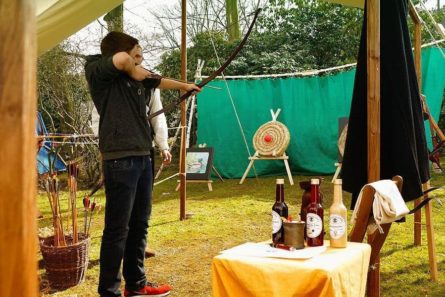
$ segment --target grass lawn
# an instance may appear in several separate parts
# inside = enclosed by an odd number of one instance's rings
[[[271,210],[275,197],[275,177],[264,177],[256,179],[247,179],[242,186],[238,184],[239,180],[214,181],[213,192],[209,192],[206,184],[187,184],[187,212],[194,214],[192,218],[184,221],[179,221],[179,199],[176,190],[176,177],[157,186],[154,191],[153,209],[148,238],[149,246],[156,251],[156,257],[146,260],[146,269],[149,280],[160,283],[167,282],[173,286],[172,297],[188,297],[211,296],[211,262],[213,257],[223,250],[248,241],[262,241],[270,239],[271,229]],[[445,210],[433,202],[433,217],[435,232],[439,279],[436,284],[429,280],[428,251],[426,245],[426,230],[422,230],[422,246],[418,247],[413,246],[413,216],[408,216],[406,223],[393,224],[381,254],[381,295],[394,297],[445,296]],[[98,285],[100,239],[103,226],[103,209],[94,217],[91,228],[92,238],[90,253],[90,261],[85,282],[77,286],[62,292],[51,292],[45,281],[45,272],[40,262],[39,274],[42,278],[41,289],[43,296],[97,296],[96,290]],[[285,200],[289,206],[289,213],[295,217],[299,211],[302,192],[297,183],[310,177],[294,176],[295,186],[285,185]],[[44,216],[39,222],[39,227],[51,225],[49,205],[45,193],[39,192],[38,205]],[[332,176],[326,176],[321,188],[325,198],[324,206],[326,217],[332,200],[333,187],[330,181]],[[432,185],[445,185],[445,177],[437,175],[432,180]],[[350,196],[344,192],[344,204],[350,206]],[[104,192],[102,190],[95,195],[104,203]],[[437,190],[437,197],[444,199],[445,191]],[[81,207],[83,192],[79,192],[78,206]],[[171,171],[162,173],[161,179],[169,175]],[[81,211],[78,218],[82,222]]]

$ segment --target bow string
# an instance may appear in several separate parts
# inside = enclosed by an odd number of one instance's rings
[[[200,82],[197,86],[201,88],[208,84],[211,81],[221,74],[230,64],[235,58],[244,46],[250,34],[253,29],[254,25],[261,10],[259,7],[256,11],[253,19],[246,34],[235,50],[231,54],[227,60],[213,73],[209,76]],[[149,120],[163,113],[167,112],[171,110],[176,106],[191,96],[195,91],[191,90],[193,91],[188,91],[161,109],[148,116],[148,120]]]

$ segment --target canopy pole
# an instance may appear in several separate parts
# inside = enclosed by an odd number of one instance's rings
[[[367,164],[368,182],[373,182],[380,179],[380,88],[380,0],[368,0],[367,4],[367,92],[367,150],[368,154],[367,159]],[[369,263],[372,268],[368,274],[368,278],[367,297],[376,297],[380,296],[380,268],[379,270],[380,259],[378,255],[374,263]],[[369,235],[368,242],[372,243],[374,238]]]
[[[180,154],[180,162],[179,166],[180,188],[179,194],[180,198],[180,220],[186,220],[186,176],[185,169],[186,147],[186,100],[181,101],[181,131]],[[181,41],[181,81],[187,81],[187,42],[186,37],[187,15],[187,0],[182,0],[182,6]]]
[[[15,1],[0,1],[0,35],[3,39],[0,43],[0,112],[2,120],[2,129],[0,129],[0,139],[4,140],[0,150],[0,163],[2,167],[0,174],[0,271],[0,296],[13,296],[17,295],[34,297],[38,296],[37,276],[36,191],[36,165],[37,141],[35,137],[36,122],[36,62],[37,58],[35,5],[35,1],[29,0],[19,0]]]

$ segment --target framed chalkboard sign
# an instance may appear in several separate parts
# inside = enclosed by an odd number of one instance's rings
[[[186,156],[186,172],[187,180],[209,180],[213,164],[213,147],[205,147],[203,148],[188,148]]]

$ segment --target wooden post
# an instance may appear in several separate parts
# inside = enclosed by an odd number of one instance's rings
[[[380,0],[368,0],[367,33],[368,46],[367,53],[368,58],[367,63],[367,85],[368,87],[367,102],[368,148],[368,182],[373,182],[380,179]]]
[[[181,102],[181,134],[180,157],[180,175],[179,173],[180,181],[180,189],[179,193],[180,197],[180,220],[186,219],[186,176],[185,169],[186,147],[186,102],[185,100]],[[182,20],[181,43],[181,80],[187,81],[187,44],[186,35],[187,17],[186,8],[187,2],[186,0],[182,0]]]
[[[419,91],[421,92],[422,84],[422,80],[421,57],[421,47],[422,43],[421,38],[421,34],[422,24],[421,19],[412,2],[410,0],[409,7],[409,14],[415,26],[414,31],[414,54],[415,66],[418,82],[419,87]]]
[[[428,251],[430,272],[431,280],[436,281],[438,280],[438,273],[437,260],[435,242],[435,237],[433,225],[432,214],[432,204],[430,200],[426,205],[425,208],[426,225],[427,233]],[[425,190],[430,188],[430,183],[428,182],[423,185],[423,189]]]
[[[430,272],[431,278],[433,281],[437,281],[438,275],[437,260],[435,243],[435,239],[432,216],[432,207],[430,201],[425,208],[426,225]],[[421,93],[422,87],[421,51],[421,35],[422,21],[412,2],[410,0],[409,9],[410,15],[415,25],[414,40],[415,67],[418,80],[419,90]],[[437,133],[441,140],[445,140],[445,137],[430,113],[427,103],[423,95],[421,95],[424,107],[424,111],[428,113],[431,135],[433,136]],[[421,246],[421,210],[418,210],[414,216],[414,245]],[[431,187],[428,181],[427,183],[423,184],[423,190],[427,190]],[[417,206],[423,200],[420,198],[415,200],[414,205]]]
[[[422,80],[421,57],[421,30],[422,26],[420,17],[411,1],[410,0],[409,7],[409,14],[413,22],[415,27],[414,32],[414,56],[416,73],[418,81],[419,91],[421,94],[422,90]],[[422,214],[421,209],[414,214],[414,245],[419,246],[421,245],[421,216]],[[416,199],[414,202],[414,207],[421,203],[421,199]],[[430,124],[430,130],[432,128]],[[434,133],[432,129],[431,133]],[[426,104],[426,101],[423,103]]]
[[[0,133],[2,144],[0,148],[0,198],[0,296],[26,296],[31,297],[38,296],[37,276],[36,196],[36,164],[37,142],[35,137],[36,103],[36,38],[35,1],[29,0],[16,0],[14,1],[0,1],[0,111],[2,122]]]
[[[380,0],[367,0],[367,86],[368,90],[367,99],[367,127],[368,175],[368,182],[373,182],[380,179]],[[380,296],[380,271],[379,266],[380,260],[378,255],[375,261],[369,265],[374,268],[369,271],[368,276],[367,297],[373,297]],[[367,242],[372,242],[373,238],[369,237]]]

